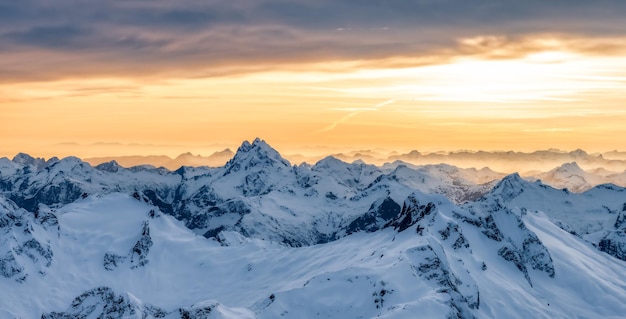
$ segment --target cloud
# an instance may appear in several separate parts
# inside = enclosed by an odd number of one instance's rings
[[[556,34],[581,39],[577,46],[584,49],[583,40],[596,37],[615,38],[626,37],[626,2],[617,0],[584,1],[580,0],[528,1],[397,0],[357,2],[353,1],[253,0],[234,1],[164,0],[147,1],[143,0],[89,2],[82,0],[23,0],[0,3],[0,71],[4,75],[2,81],[28,81],[72,76],[137,75],[151,76],[166,74],[184,77],[237,72],[258,68],[277,67],[286,63],[315,62],[346,60],[377,60],[395,57],[420,57],[494,52],[504,48],[506,52],[520,52],[514,45],[521,38],[537,34]],[[591,51],[620,48],[619,42],[604,42],[602,46],[586,48]]]

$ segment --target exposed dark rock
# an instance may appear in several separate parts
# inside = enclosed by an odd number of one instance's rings
[[[0,274],[7,278],[12,278],[22,273],[25,269],[20,265],[18,264],[12,251],[8,251],[0,260]]]
[[[198,307],[182,308],[179,309],[179,312],[181,319],[194,319],[209,318],[209,316],[213,310],[217,305],[216,304],[214,305],[206,305],[202,307]]]
[[[372,232],[379,230],[389,221],[397,217],[401,210],[401,206],[389,197],[387,197],[382,200],[377,201],[371,205],[368,211],[351,222],[346,228],[346,233],[350,234],[361,231]]]
[[[103,265],[106,270],[111,271],[115,269],[121,265],[126,259],[126,257],[125,256],[121,256],[113,253],[107,252],[104,256]]]
[[[614,224],[615,229],[619,229],[623,227],[622,226],[626,225],[626,202],[624,205],[624,210],[618,214],[618,215]]]
[[[448,304],[452,310],[447,317],[457,318],[475,318],[471,309],[478,309],[480,305],[479,292],[475,281],[463,283],[450,269],[445,260],[439,257],[429,244],[424,246],[414,247],[406,252],[412,264],[411,265],[415,275],[428,281],[433,283],[439,293],[448,294],[450,298]],[[470,278],[468,272],[467,277]]]
[[[135,268],[143,266],[147,264],[148,260],[147,258],[150,248],[153,244],[152,240],[150,236],[149,221],[145,220],[142,225],[141,237],[132,248],[130,258],[131,268]]]
[[[506,245],[498,250],[498,255],[502,257],[504,260],[512,262],[523,274],[525,278],[532,288],[532,283],[526,267],[523,262],[522,257],[518,251],[508,245]]]
[[[452,245],[452,249],[469,248],[469,243],[463,235],[460,230],[458,224],[450,222],[448,222],[445,228],[439,231],[441,239],[445,241],[449,239],[453,241]]]
[[[529,231],[524,233],[525,237],[522,246],[522,253],[523,261],[533,269],[545,272],[551,277],[555,277],[555,272],[552,259],[547,249],[535,234]]]
[[[43,314],[41,319],[73,319],[96,318],[106,319],[131,318],[153,319],[166,317],[169,313],[162,309],[151,305],[145,305],[129,293],[118,295],[109,287],[100,287],[87,291],[75,298],[68,309],[64,312],[54,312]]]
[[[598,244],[598,249],[616,258],[626,261],[626,235],[625,230],[618,230],[609,232],[606,236],[602,238]]]
[[[399,215],[387,224],[386,223],[385,228],[390,226],[397,230],[401,232],[414,225],[419,222],[427,216],[436,211],[436,206],[434,203],[430,202],[423,204],[420,203],[419,200],[415,194],[411,194],[405,201]]]
[[[482,233],[486,235],[489,238],[496,241],[502,241],[503,237],[503,235],[500,231],[495,222],[494,219],[493,215],[489,215],[484,219],[484,223],[482,223],[484,226],[484,230],[483,228]]]
[[[44,229],[49,230],[54,230],[58,233],[60,229],[60,228],[57,216],[54,213],[46,211],[37,210],[35,213],[35,217],[38,222],[42,225]]]
[[[52,260],[53,254],[49,246],[43,247],[38,241],[34,239],[30,239],[21,246],[16,249],[16,253],[19,255],[23,254],[29,257],[33,262],[33,263],[37,263],[39,260],[38,256],[44,258],[46,267],[50,267]]]
[[[108,162],[102,163],[94,167],[95,169],[106,172],[113,173],[118,172],[121,168],[121,166],[114,160]]]

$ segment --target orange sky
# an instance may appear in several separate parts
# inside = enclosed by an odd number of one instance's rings
[[[540,32],[509,36],[495,29],[490,33],[480,30],[464,36],[452,34],[445,45],[368,55],[353,53],[323,52],[316,56],[299,53],[274,59],[264,50],[259,58],[246,58],[244,62],[224,60],[204,67],[201,60],[164,61],[162,69],[142,65],[138,54],[132,61],[113,61],[108,64],[79,52],[65,53],[56,49],[18,46],[1,54],[4,60],[0,70],[17,70],[12,77],[7,73],[0,78],[0,156],[13,156],[19,151],[42,157],[75,155],[83,157],[114,155],[137,155],[160,154],[175,156],[185,151],[205,155],[229,147],[233,150],[245,139],[261,137],[284,153],[315,153],[360,149],[437,151],[442,150],[512,150],[527,151],[551,148],[569,150],[580,148],[590,151],[626,150],[626,46],[626,36]],[[320,46],[328,39],[302,35]],[[408,36],[404,33],[394,33],[393,40],[400,43]],[[386,26],[375,32],[390,32]],[[349,32],[339,28],[332,32]]]

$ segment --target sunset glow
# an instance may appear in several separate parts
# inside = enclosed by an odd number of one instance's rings
[[[356,52],[348,54],[323,50],[315,54],[295,52],[274,57],[256,42],[250,44],[249,51],[259,50],[258,56],[219,58],[216,63],[190,57],[145,64],[136,57],[130,59],[97,57],[93,51],[63,54],[63,48],[20,43],[2,52],[0,98],[1,137],[0,156],[12,156],[19,151],[45,157],[73,155],[86,156],[163,154],[173,156],[188,151],[198,154],[206,154],[229,147],[234,148],[243,140],[260,136],[287,153],[324,152],[337,149],[378,149],[404,151],[415,149],[426,151],[469,149],[526,151],[553,147],[567,150],[581,148],[591,151],[626,150],[626,89],[626,35],[614,34],[608,37],[549,29],[511,36],[494,28],[491,33],[450,32],[445,44],[421,49],[389,50],[370,55]],[[373,39],[347,28],[331,28],[302,36],[303,45],[344,40],[359,46],[370,40],[381,46],[410,39],[406,26],[390,26],[371,31]],[[209,35],[194,34],[158,49],[176,55],[178,47]],[[124,32],[156,41],[167,34],[128,27]],[[215,29],[212,34],[226,36],[230,31]],[[240,55],[245,53],[233,48]]]

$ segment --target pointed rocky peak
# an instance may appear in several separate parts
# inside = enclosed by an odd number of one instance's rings
[[[45,160],[42,158],[35,158],[27,154],[23,153],[19,153],[11,160],[15,163],[19,164],[23,166],[33,166],[37,169],[39,169],[45,166]]]
[[[248,170],[257,167],[261,168],[274,167],[284,167],[288,168],[292,165],[285,159],[273,148],[263,140],[257,138],[251,143],[244,141],[232,159],[225,164],[226,174],[243,170]]]
[[[419,223],[423,220],[437,211],[437,205],[433,202],[424,199],[422,194],[415,192],[408,196],[404,202],[401,210],[397,217],[388,223],[385,227],[393,226],[399,233]],[[424,226],[418,225],[415,230],[419,233],[424,229]]]
[[[238,148],[236,153],[248,152],[252,147],[252,146],[248,140],[244,140],[246,141],[243,141],[239,148]]]
[[[111,161],[100,164],[94,167],[98,170],[113,173],[118,172],[118,171],[123,168],[114,160],[111,160]]]
[[[487,195],[500,195],[503,200],[507,201],[512,199],[516,197],[522,193],[532,185],[531,183],[525,180],[517,173],[512,174],[508,175],[498,182],[491,192]]]
[[[179,175],[183,177],[190,171],[190,167],[186,166],[182,166],[175,170],[174,172]]]

